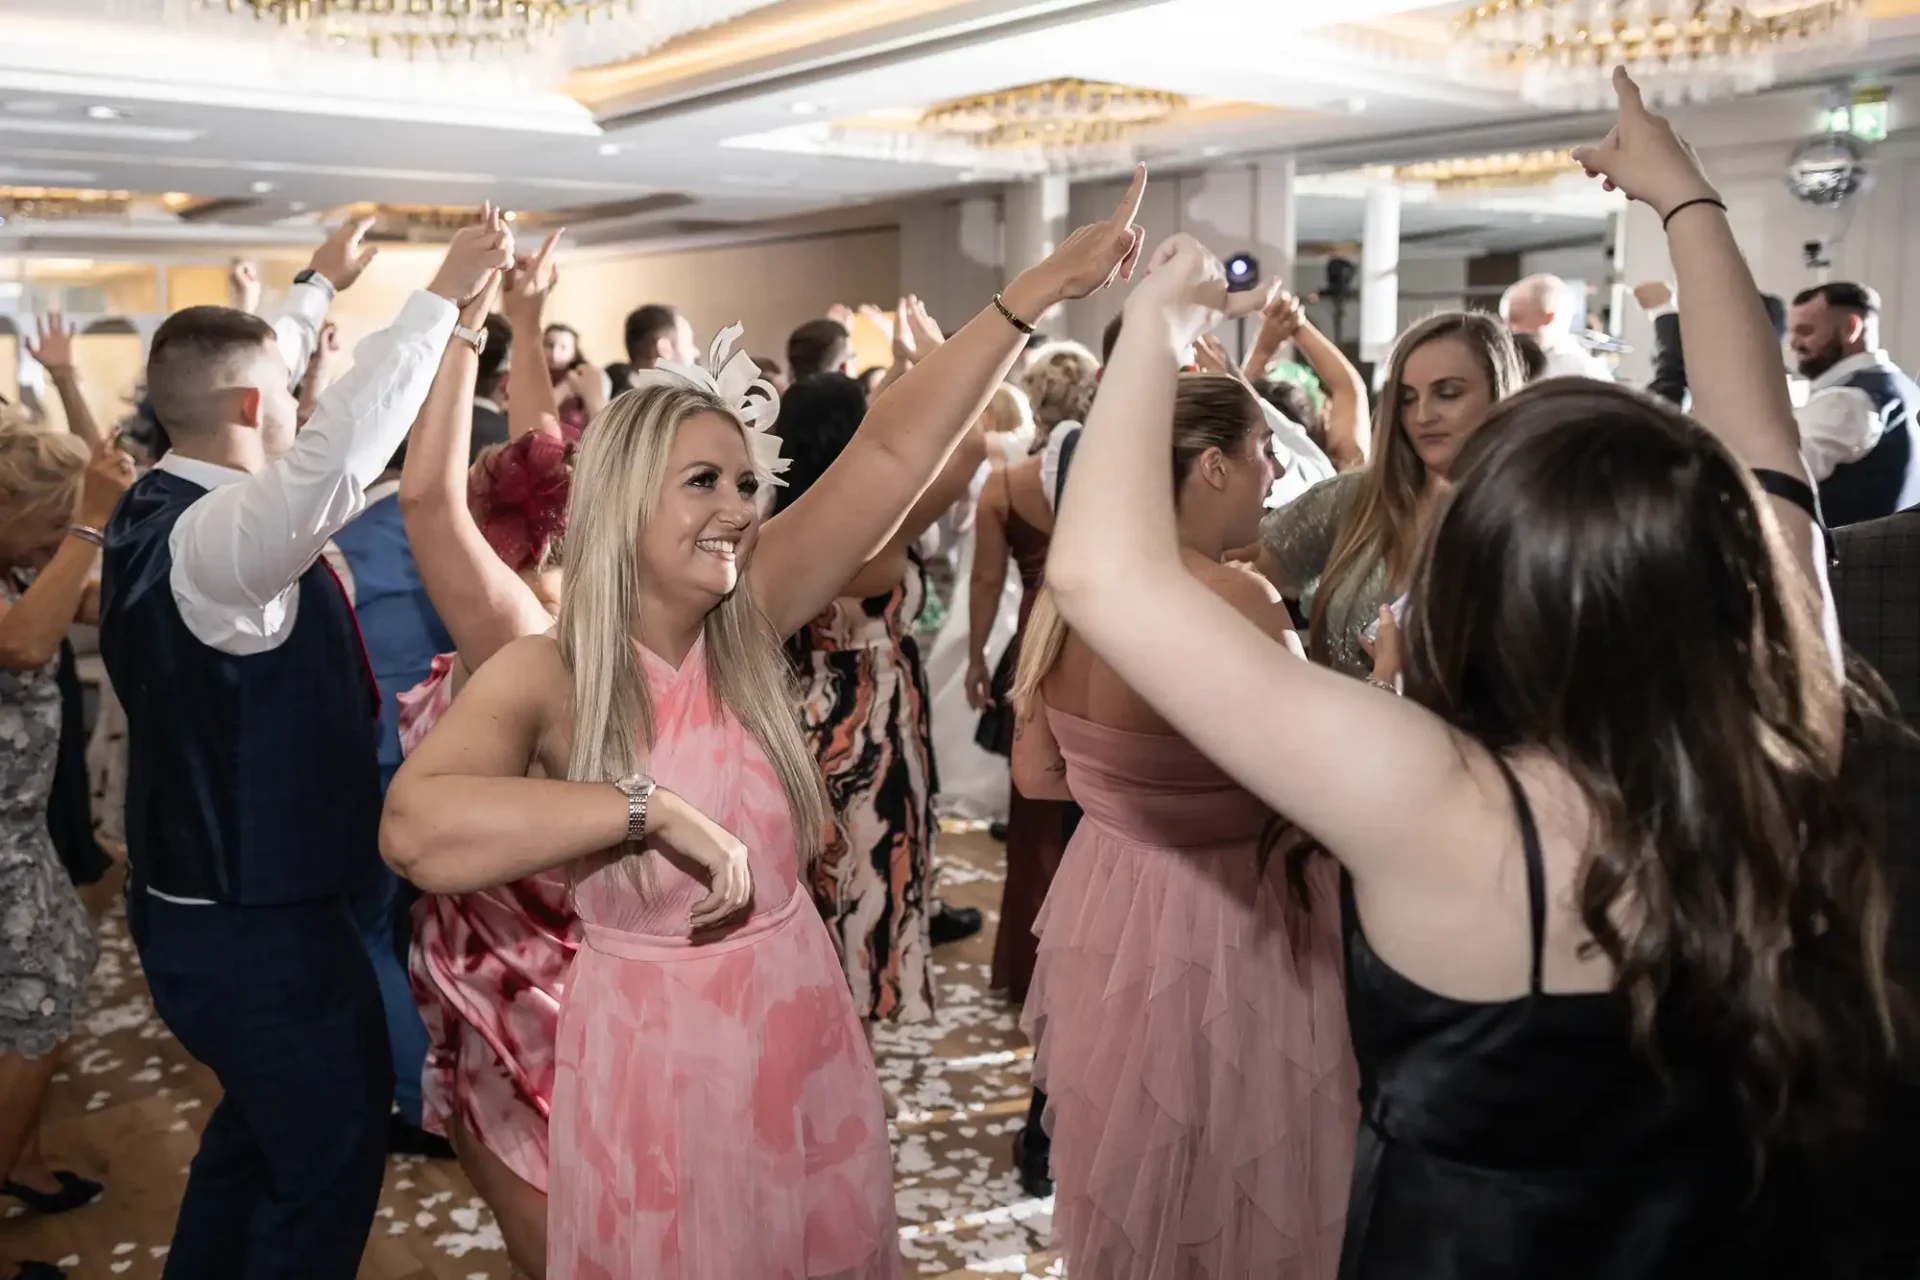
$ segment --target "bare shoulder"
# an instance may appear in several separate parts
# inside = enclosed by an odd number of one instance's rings
[[[1190,566],[1194,576],[1211,591],[1270,636],[1277,638],[1293,629],[1291,618],[1275,586],[1251,566],[1219,563],[1203,563]]]
[[[509,695],[515,702],[539,701],[550,704],[554,697],[570,698],[572,681],[561,655],[556,638],[549,634],[519,637],[507,643],[468,677],[467,686]]]

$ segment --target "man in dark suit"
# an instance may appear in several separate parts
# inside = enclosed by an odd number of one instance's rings
[[[1837,1280],[1909,1280],[1920,1275],[1920,1224],[1912,1202],[1920,1183],[1920,1068],[1914,1056],[1919,1047],[1910,1036],[1885,1099],[1875,1099],[1870,1120],[1872,1127],[1857,1149],[1847,1151],[1821,1183],[1827,1197],[1831,1253],[1827,1275]],[[1838,563],[1832,581],[1843,636],[1849,647],[1879,673],[1895,697],[1907,731],[1920,730],[1920,507],[1841,529],[1835,535]],[[1892,902],[1887,958],[1889,977],[1909,993],[1920,991],[1920,746],[1896,724],[1861,725],[1849,740],[1843,774],[1870,815],[1881,843]]]
[[[1654,373],[1646,389],[1652,394],[1684,408],[1687,401],[1688,386],[1679,320],[1673,288],[1667,282],[1657,281],[1634,285],[1633,296],[1653,321],[1655,336],[1653,356]],[[1784,343],[1786,331],[1786,307],[1781,298],[1763,293],[1762,298],[1777,337]]]

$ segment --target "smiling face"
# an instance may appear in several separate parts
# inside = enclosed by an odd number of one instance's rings
[[[577,339],[571,330],[556,326],[547,330],[544,336],[544,345],[549,368],[557,374],[569,370],[578,354]]]
[[[1493,388],[1484,365],[1467,343],[1454,335],[1431,339],[1408,353],[1397,390],[1399,427],[1428,469],[1445,476],[1462,445],[1484,421],[1494,401]]]
[[[740,424],[719,413],[702,412],[689,415],[674,433],[654,513],[641,532],[638,549],[641,568],[648,582],[664,596],[701,598],[710,605],[732,593],[759,533],[760,509],[757,499],[761,486]]]

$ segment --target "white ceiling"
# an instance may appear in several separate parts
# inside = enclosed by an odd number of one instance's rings
[[[88,186],[258,202],[223,221],[295,222],[351,201],[460,206],[488,198],[520,210],[580,208],[667,194],[686,198],[654,215],[661,230],[759,220],[965,185],[953,168],[742,150],[727,141],[816,119],[925,106],[950,97],[1070,74],[1285,110],[1153,139],[1153,161],[1191,167],[1217,155],[1287,148],[1333,152],[1387,137],[1405,159],[1464,145],[1425,136],[1492,125],[1508,129],[1528,114],[1506,92],[1460,85],[1441,73],[1313,34],[1329,18],[1352,22],[1391,16],[1406,0],[1350,0],[1336,9],[1299,0],[968,0],[959,16],[812,65],[756,68],[753,83],[712,82],[672,103],[633,103],[599,121],[573,99],[516,83],[491,68],[413,66],[262,43],[221,24],[141,21],[119,0],[0,0],[0,185]],[[1472,211],[1457,206],[1413,210],[1408,232],[1468,224],[1546,242],[1593,224],[1593,210]],[[1358,231],[1352,202],[1330,195],[1302,206],[1302,238],[1338,239]],[[1910,35],[1873,46],[1881,66],[1920,52]],[[1398,17],[1408,31],[1431,32],[1433,14]],[[91,106],[119,110],[121,119],[89,119]]]

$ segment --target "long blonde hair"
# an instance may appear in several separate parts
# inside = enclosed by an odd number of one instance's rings
[[[1240,448],[1261,417],[1251,391],[1243,381],[1226,375],[1184,375],[1178,380],[1173,411],[1173,474],[1176,496],[1201,456],[1214,447],[1229,454]],[[1019,655],[1009,698],[1022,722],[1039,710],[1041,687],[1063,652],[1068,630],[1044,584],[1034,601],[1021,634]]]
[[[32,425],[10,410],[0,408],[0,503],[16,514],[56,505],[68,511],[77,509],[90,455],[87,446],[77,436]]]
[[[561,657],[573,679],[574,729],[569,779],[610,782],[639,771],[642,740],[652,749],[656,728],[646,675],[632,628],[640,610],[638,536],[658,508],[673,439],[681,424],[695,414],[712,413],[739,422],[727,403],[694,387],[651,385],[620,396],[600,412],[583,435],[567,513],[567,570],[557,622]],[[803,864],[817,852],[830,814],[823,778],[797,718],[798,692],[772,626],[754,603],[746,579],[708,613],[703,625],[705,660],[713,695],[761,745],[785,792]],[[649,876],[629,861],[642,892],[650,891]]]
[[[1392,582],[1404,580],[1418,548],[1417,516],[1427,479],[1427,468],[1402,428],[1400,394],[1406,363],[1414,351],[1432,341],[1449,338],[1461,341],[1473,352],[1488,379],[1492,402],[1496,404],[1524,385],[1524,367],[1510,334],[1496,317],[1484,312],[1445,311],[1416,322],[1399,336],[1391,353],[1381,393],[1375,400],[1372,436],[1375,452],[1357,485],[1359,490],[1338,534],[1316,588],[1310,616],[1309,651],[1316,660],[1327,661],[1327,611],[1337,585],[1353,574],[1366,575],[1374,563],[1384,561]]]

